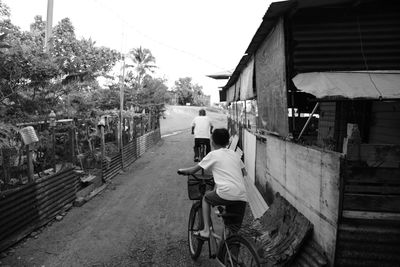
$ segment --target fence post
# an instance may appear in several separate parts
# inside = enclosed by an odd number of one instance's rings
[[[144,134],[144,128],[143,117],[145,116],[141,116],[140,118],[141,130],[141,136],[145,135]]]
[[[52,144],[52,160],[53,170],[55,174],[56,172],[56,161],[55,144],[56,141],[55,136],[55,127],[51,127]]]
[[[104,129],[104,125],[99,125],[101,134],[101,165],[102,165],[105,158],[105,142]]]
[[[117,132],[117,137],[118,149],[121,150],[122,148],[122,137],[121,139],[122,131],[122,125],[121,116],[117,119],[119,119],[118,123]]]
[[[34,173],[34,169],[32,156],[32,152],[31,145],[29,144],[27,145],[26,146],[27,160],[28,178],[28,182],[32,182],[33,181]]]
[[[71,163],[76,163],[74,162],[75,156],[75,127],[71,128],[69,132],[71,153],[70,156],[71,158],[70,159]]]
[[[11,177],[10,172],[10,149],[6,148],[5,148],[3,149],[2,150],[2,158],[3,162],[2,163],[4,174],[4,181],[5,183],[9,183]]]

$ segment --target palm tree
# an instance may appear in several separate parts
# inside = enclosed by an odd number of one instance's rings
[[[141,91],[143,87],[143,80],[146,74],[150,72],[154,72],[154,68],[156,68],[157,67],[153,64],[155,63],[155,58],[152,54],[150,50],[145,48],[139,47],[140,48],[135,48],[129,51],[128,57],[133,61],[134,65],[128,67],[134,67],[135,73],[136,71],[136,82],[138,91]]]

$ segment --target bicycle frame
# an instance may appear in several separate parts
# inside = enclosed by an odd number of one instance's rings
[[[225,216],[232,216],[231,212],[226,214],[225,210],[218,208],[217,216],[223,220],[222,235],[217,234],[215,231],[212,218],[210,216],[210,225],[209,223],[210,237],[207,239],[201,238],[195,235],[194,232],[203,229],[199,227],[204,227],[204,219],[202,215],[203,211],[202,203],[202,199],[198,199],[193,202],[190,212],[188,234],[190,254],[195,261],[199,256],[204,242],[208,242],[209,252],[209,258],[216,258],[218,262],[224,266],[226,265],[231,266],[238,266],[243,263],[242,260],[250,260],[251,266],[259,266],[260,260],[257,254],[257,250],[249,242],[246,238],[234,232],[230,232],[231,228],[225,225]],[[201,179],[192,174],[195,179],[200,180],[202,185],[204,185],[208,182],[207,179]],[[202,195],[205,193],[204,188],[200,190]],[[245,251],[244,255],[239,251]],[[254,262],[257,265],[253,265]]]
[[[233,262],[231,253],[229,248],[226,242],[225,242],[227,234],[226,233],[226,228],[224,223],[223,225],[222,236],[219,235],[214,231],[213,226],[212,220],[210,217],[210,231],[209,250],[209,256],[210,258],[214,258],[218,255],[217,254],[213,255],[211,250],[210,245],[212,241],[211,238],[215,238],[217,242],[216,243],[217,247],[215,248],[215,252],[219,253],[222,247],[220,246],[225,245],[231,266],[233,266]],[[217,215],[219,218],[218,214]]]

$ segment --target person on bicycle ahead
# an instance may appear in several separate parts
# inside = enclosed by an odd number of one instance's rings
[[[210,233],[209,229],[210,213],[210,206],[226,206],[226,213],[233,214],[237,214],[237,216],[225,218],[225,222],[226,226],[233,225],[240,228],[244,215],[247,199],[246,191],[243,178],[246,173],[244,165],[240,158],[235,151],[226,148],[229,143],[229,133],[227,129],[222,128],[213,130],[211,142],[213,149],[201,162],[194,166],[187,168],[179,169],[177,173],[186,174],[193,174],[202,169],[212,172],[216,186],[213,191],[206,192],[202,201],[202,207],[204,222],[204,229],[194,234],[201,238],[205,239],[209,238]]]
[[[199,161],[199,147],[203,144],[207,145],[206,146],[206,154],[207,154],[211,151],[210,142],[210,133],[212,132],[213,126],[211,122],[207,116],[206,117],[206,112],[204,109],[200,109],[199,112],[199,116],[195,117],[193,121],[192,122],[192,129],[191,133],[194,134],[194,142],[195,140],[194,149],[194,161],[197,162]]]

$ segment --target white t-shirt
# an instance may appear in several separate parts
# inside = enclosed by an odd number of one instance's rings
[[[197,138],[210,138],[210,129],[212,126],[211,122],[210,121],[207,116],[196,116],[192,122],[192,127],[194,127],[194,137]]]
[[[202,168],[208,171],[212,172],[216,186],[216,193],[222,198],[226,200],[236,200],[247,201],[246,191],[243,178],[242,169],[245,166],[235,151],[225,148],[219,148],[221,149],[214,150],[207,154],[199,164]]]

